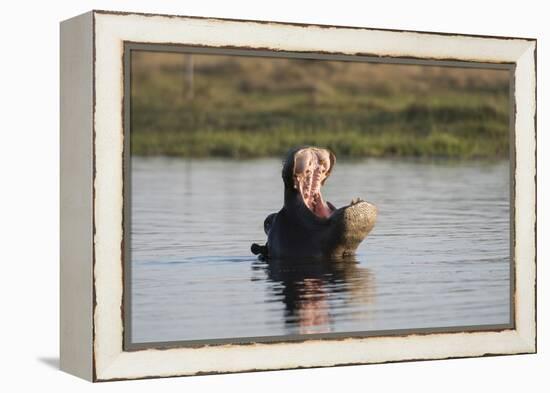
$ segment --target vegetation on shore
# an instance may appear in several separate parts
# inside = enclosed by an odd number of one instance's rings
[[[190,157],[222,157],[245,158],[282,155],[292,147],[299,145],[317,145],[330,148],[338,157],[394,157],[506,158],[509,150],[509,75],[507,71],[481,69],[379,64],[223,56],[193,55],[191,68],[189,55],[147,52],[136,52],[132,59],[131,140],[132,155],[164,155]]]

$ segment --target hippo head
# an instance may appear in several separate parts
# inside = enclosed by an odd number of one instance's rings
[[[303,204],[315,215],[320,218],[329,218],[334,211],[334,206],[327,204],[323,198],[321,192],[321,188],[330,175],[335,163],[335,157],[333,153],[326,149],[311,147],[303,147],[291,151],[284,163],[282,175],[285,186],[285,202]]]
[[[310,236],[319,241],[321,255],[328,255],[337,256],[353,254],[359,245],[373,228],[376,221],[377,209],[374,205],[358,198],[352,199],[349,205],[337,208],[322,197],[321,189],[331,174],[335,164],[335,155],[327,149],[307,146],[292,150],[288,155],[283,165],[282,175],[285,187],[285,206],[291,214],[296,216],[294,222],[299,226],[311,231]]]

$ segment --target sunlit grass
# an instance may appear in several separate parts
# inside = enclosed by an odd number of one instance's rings
[[[508,156],[509,115],[508,74],[504,71],[435,67],[383,65],[374,64],[212,56],[195,56],[193,96],[189,97],[185,77],[183,55],[175,54],[141,53],[133,59],[132,105],[131,110],[131,151],[137,155],[163,155],[193,157],[230,157],[243,158],[281,155],[296,145],[318,145],[330,148],[339,156],[360,157],[386,157],[390,156],[474,158],[503,158]]]

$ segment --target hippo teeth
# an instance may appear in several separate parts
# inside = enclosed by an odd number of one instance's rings
[[[303,203],[311,212],[320,217],[327,218],[333,212],[326,204],[323,199],[321,192],[321,188],[330,171],[331,162],[329,152],[321,149],[305,148],[297,152],[294,157],[294,187],[299,190]]]

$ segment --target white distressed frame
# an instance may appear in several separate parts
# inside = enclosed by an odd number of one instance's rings
[[[433,359],[503,354],[532,353],[536,351],[536,251],[535,247],[536,215],[536,40],[519,39],[318,26],[153,15],[92,12],[94,56],[93,84],[95,105],[93,115],[94,189],[93,216],[95,232],[93,239],[93,347],[91,363],[93,381],[230,372],[373,363],[419,359]],[[315,52],[407,58],[515,63],[515,142],[516,164],[513,185],[515,189],[514,251],[515,267],[515,328],[501,331],[469,332],[324,340],[310,340],[300,343],[258,343],[250,345],[229,344],[194,348],[148,349],[124,352],[123,347],[123,317],[122,313],[123,277],[122,249],[123,226],[123,61],[124,42],[156,43],[224,47],[253,48],[293,52]]]

